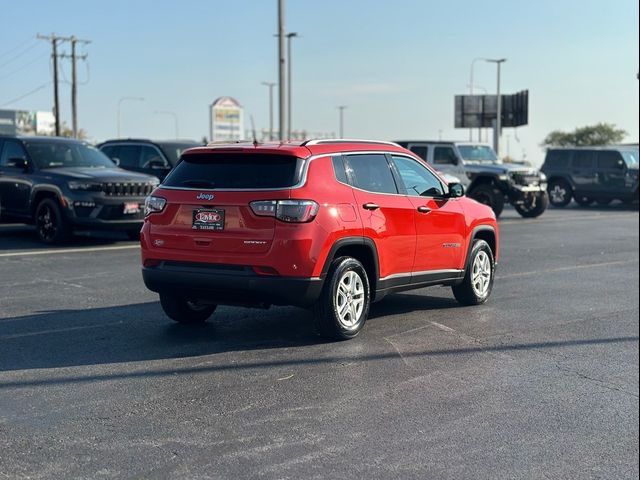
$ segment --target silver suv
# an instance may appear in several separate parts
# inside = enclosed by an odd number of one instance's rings
[[[465,187],[467,196],[491,207],[497,216],[501,215],[506,201],[512,204],[522,217],[537,217],[545,211],[549,202],[547,192],[546,176],[537,169],[521,165],[502,163],[489,145],[479,143],[430,141],[426,140],[411,140],[395,142],[421,157],[439,171],[459,178]]]

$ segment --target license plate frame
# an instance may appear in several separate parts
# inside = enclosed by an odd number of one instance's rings
[[[223,231],[225,222],[225,210],[220,208],[197,208],[192,210],[192,230]]]

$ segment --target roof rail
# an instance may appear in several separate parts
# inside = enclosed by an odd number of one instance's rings
[[[212,146],[231,145],[240,144],[251,143],[255,143],[251,140],[245,139],[247,140],[224,140],[208,142],[206,146]]]
[[[301,146],[307,146],[327,144],[353,143],[379,144],[399,147],[400,146],[396,143],[388,141],[371,140],[357,139],[309,139],[302,143]]]

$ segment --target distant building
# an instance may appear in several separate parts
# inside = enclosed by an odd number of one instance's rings
[[[55,118],[52,112],[43,111],[0,110],[0,134],[13,135],[43,135],[47,136],[54,135],[55,131]]]

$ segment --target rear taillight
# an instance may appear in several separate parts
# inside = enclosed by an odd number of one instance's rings
[[[249,203],[253,213],[259,216],[272,216],[284,222],[295,223],[303,223],[312,221],[318,213],[319,205],[315,202],[311,200],[274,200],[270,201],[256,201]]]
[[[147,216],[153,213],[157,213],[161,212],[164,208],[166,204],[166,199],[162,198],[163,197],[148,196],[145,200],[144,212],[145,216]]]

